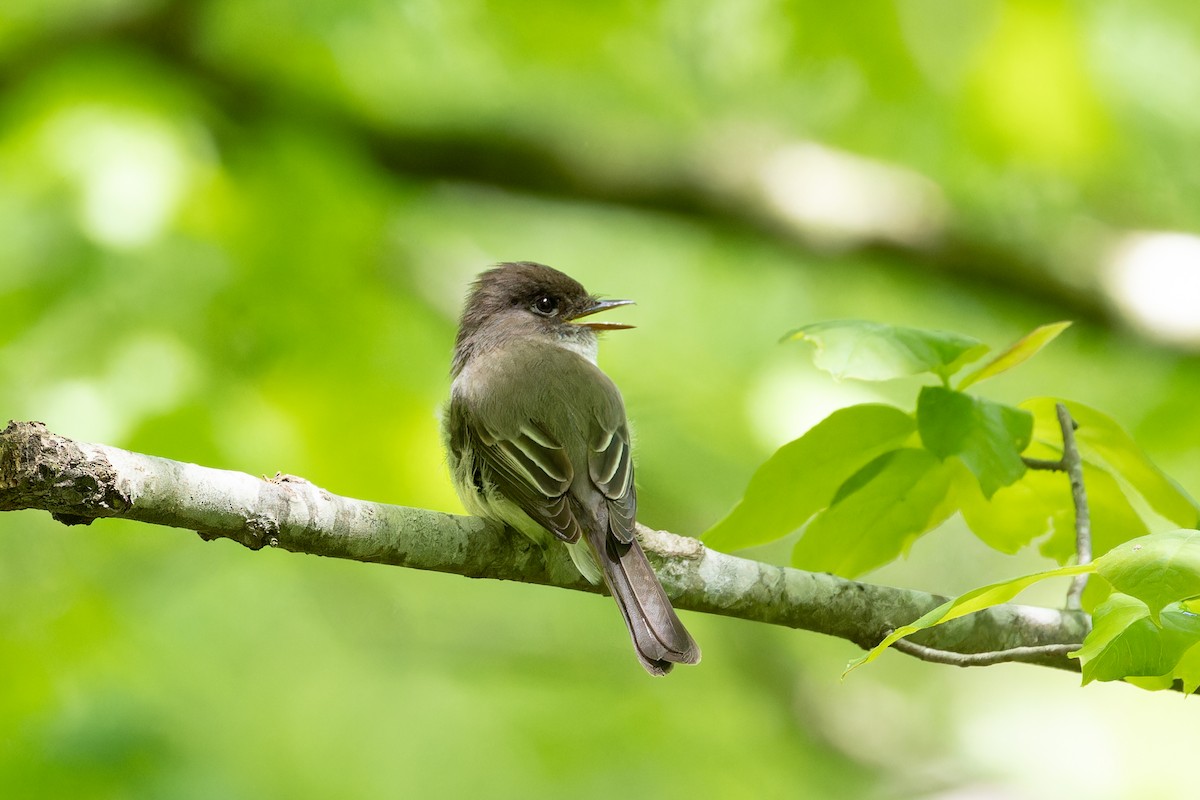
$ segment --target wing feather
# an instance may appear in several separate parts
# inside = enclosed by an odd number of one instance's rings
[[[620,543],[627,544],[633,541],[636,512],[636,491],[634,487],[628,428],[623,418],[618,417],[614,426],[602,426],[593,438],[588,456],[589,477],[606,499],[610,532]]]
[[[513,438],[502,438],[476,424],[455,424],[454,429],[467,439],[457,447],[451,442],[460,455],[475,459],[470,469],[478,472],[477,490],[487,493],[491,486],[537,523],[563,541],[573,542],[578,540],[582,531],[571,509],[568,494],[574,471],[568,456],[549,434],[531,423]],[[452,403],[452,412],[463,412]]]

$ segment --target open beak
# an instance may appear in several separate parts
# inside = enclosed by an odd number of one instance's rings
[[[615,322],[597,321],[577,322],[575,321],[609,309],[634,304],[634,300],[603,300],[596,303],[570,318],[568,321],[596,331],[628,329],[635,327],[631,325]]]

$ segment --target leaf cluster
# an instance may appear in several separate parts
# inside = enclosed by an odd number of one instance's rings
[[[1065,566],[983,587],[968,593],[895,632],[855,665],[869,661],[894,641],[922,629],[1011,599],[1026,587],[1047,578],[1096,573],[1084,598],[1085,608],[1094,612],[1094,630],[1078,652],[1086,681],[1128,679],[1148,688],[1166,688],[1178,681],[1191,691],[1200,685],[1200,618],[1189,605],[1200,593],[1200,506],[1150,460],[1116,420],[1079,403],[1067,403],[1083,468],[1093,550],[1101,555],[1091,564],[1069,564],[1076,552],[1075,506],[1067,477],[1047,467],[1062,466],[1063,438],[1054,398],[1034,398],[1012,407],[966,391],[1027,361],[1066,329],[1070,323],[1043,325],[956,380],[964,368],[990,352],[986,344],[959,334],[852,320],[805,325],[784,338],[813,344],[815,365],[836,377],[875,381],[926,375],[938,380],[919,388],[913,412],[885,404],[863,404],[836,411],[799,438],[781,447],[753,476],[742,500],[703,537],[711,548],[734,549],[765,544],[801,531],[791,554],[794,567],[854,577],[904,555],[915,540],[958,513],[981,542],[1010,555],[1037,541],[1042,554]],[[1164,520],[1182,530],[1153,534],[1150,526]]]

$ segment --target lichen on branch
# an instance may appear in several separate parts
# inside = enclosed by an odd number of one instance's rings
[[[118,518],[195,531],[206,539],[228,538],[252,549],[271,547],[301,553],[594,592],[602,591],[581,577],[562,548],[542,549],[523,537],[481,519],[337,496],[297,477],[281,475],[268,479],[77,441],[55,434],[38,422],[11,422],[0,435],[0,512],[40,508],[68,524]],[[754,561],[711,550],[695,539],[638,526],[643,546],[677,608],[808,630],[846,639],[866,648],[945,601],[943,597],[919,591],[876,585]],[[1007,604],[966,617],[915,636],[926,647],[966,654],[1080,642],[1089,624],[1085,613]],[[1052,647],[1029,663],[1076,671],[1079,664]]]

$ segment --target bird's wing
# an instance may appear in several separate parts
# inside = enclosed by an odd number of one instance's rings
[[[475,474],[476,490],[485,491],[487,486],[494,486],[503,497],[516,504],[523,512],[558,538],[568,542],[578,541],[581,530],[571,510],[567,494],[574,476],[574,470],[566,450],[540,426],[531,421],[523,423],[519,429],[503,433],[489,430],[475,419],[466,424],[455,424],[452,429],[464,432],[467,442],[451,443],[460,458],[467,454],[474,460],[470,468]],[[463,410],[452,403],[452,413]]]
[[[633,542],[636,511],[636,489],[634,485],[629,433],[623,412],[605,415],[606,419],[599,419],[589,447],[588,460],[589,475],[593,484],[600,490],[607,502],[610,533],[620,542],[626,544]]]

